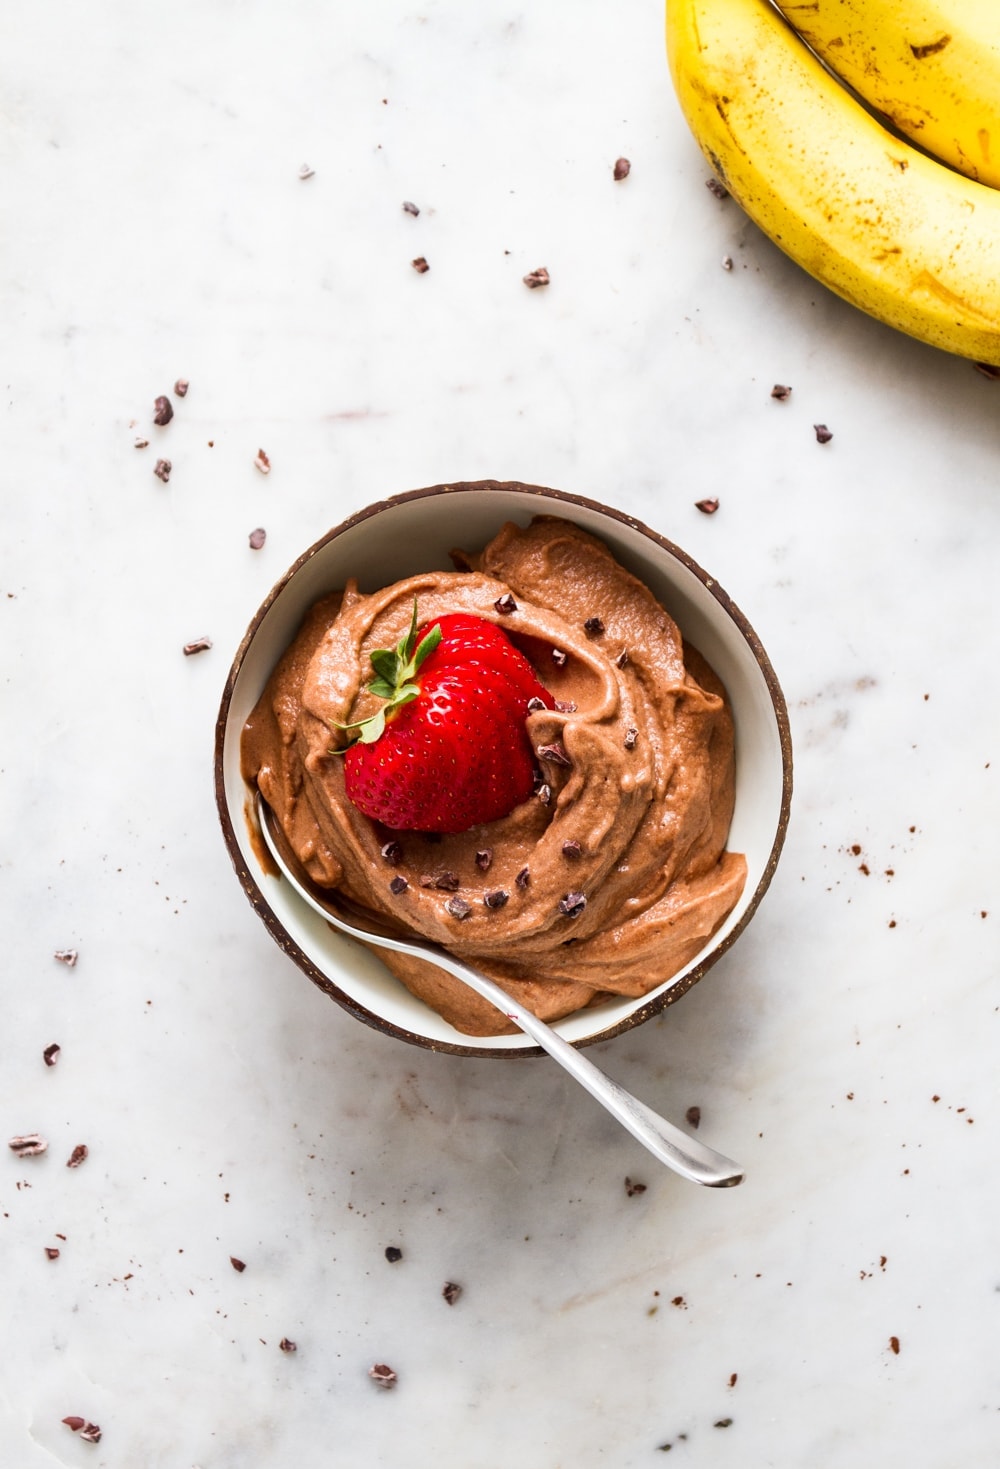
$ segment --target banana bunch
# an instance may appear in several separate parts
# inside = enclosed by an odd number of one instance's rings
[[[781,0],[788,21],[769,0],[666,0],[667,51],[673,80],[685,118],[718,178],[763,231],[810,274],[867,314],[924,342],[978,362],[1000,366],[1000,186],[1000,111],[1000,0],[950,0],[957,19],[929,0]],[[891,121],[891,131],[865,103]]]

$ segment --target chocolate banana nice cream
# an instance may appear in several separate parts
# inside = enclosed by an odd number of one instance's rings
[[[415,575],[368,596],[352,584],[315,604],[272,675],[242,734],[242,767],[276,814],[289,849],[315,885],[333,889],[392,932],[428,937],[482,969],[537,1015],[551,1021],[615,995],[642,996],[675,974],[701,949],[738,901],[746,879],[746,859],[725,849],[734,801],[734,728],[723,684],[644,585],[617,563],[603,543],[560,518],[538,517],[526,529],[509,522],[478,555],[455,554],[456,571]],[[504,818],[443,838],[386,830],[362,815],[345,797],[340,727],[370,712],[371,651],[395,646],[409,625],[416,596],[421,623],[460,610],[499,624],[532,663],[558,707],[527,714],[527,728],[540,765],[535,794]],[[377,951],[398,979],[462,1033],[486,1037],[514,1030],[507,1018],[445,973],[416,958]]]

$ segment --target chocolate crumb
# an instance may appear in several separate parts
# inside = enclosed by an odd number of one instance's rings
[[[258,527],[251,532],[248,539],[250,548],[254,550],[259,550],[264,546],[266,538],[266,530],[262,527]]]
[[[582,847],[580,842],[575,839],[568,839],[563,842],[562,847],[562,855],[569,860],[579,860],[582,855]]]
[[[827,443],[834,437],[832,433],[825,424],[814,424],[814,430],[817,442],[821,444]]]
[[[629,1197],[644,1193],[647,1188],[647,1184],[632,1180],[630,1177],[626,1176],[624,1183],[626,1193]]]
[[[385,1363],[376,1363],[369,1370],[369,1375],[376,1384],[384,1389],[392,1389],[398,1381],[397,1373]]]
[[[266,475],[270,473],[271,467],[271,463],[268,455],[263,448],[259,448],[256,456],[254,460],[254,464],[262,474]]]
[[[463,1290],[462,1286],[454,1282],[447,1281],[442,1289],[442,1295],[444,1299],[449,1306],[453,1306],[459,1299]]]
[[[705,498],[695,502],[695,507],[704,514],[709,515],[716,513],[719,510],[720,502],[718,498],[713,497],[711,498]]]
[[[625,649],[623,649],[615,660],[615,666],[621,669],[627,666],[629,662],[629,652]]]
[[[557,648],[553,648],[551,654],[552,661],[555,666],[560,669],[565,667],[568,660],[568,656],[566,652]]]
[[[549,744],[540,745],[536,747],[536,753],[539,759],[564,767],[570,767],[573,763],[561,741],[556,741]]]
[[[403,211],[414,217],[419,216],[420,210],[418,206],[411,201],[404,201],[402,205]]]
[[[153,421],[158,426],[166,426],[174,416],[174,411],[170,400],[164,395],[160,395],[155,399]]]
[[[298,176],[301,181],[307,180],[315,175],[315,171],[308,163],[303,163],[298,170]]]
[[[421,256],[414,259],[411,262],[413,269],[419,273],[426,273],[430,268],[426,258]]]
[[[701,1118],[701,1110],[699,1105],[692,1105],[686,1110],[685,1117],[689,1125],[696,1129],[699,1127]]]
[[[174,385],[174,392],[178,397],[183,399],[188,393],[190,384],[188,380],[183,378],[178,378]]]
[[[283,1337],[279,1343],[279,1350],[286,1354],[292,1354],[297,1352],[297,1343],[287,1337]]]
[[[77,1432],[86,1425],[86,1420],[78,1415],[69,1415],[61,1420],[63,1424],[69,1427],[72,1431]]]
[[[540,803],[546,806],[551,803],[552,795],[552,790],[550,785],[545,782],[541,782],[536,789],[535,794]]]
[[[45,1252],[48,1259],[54,1261],[60,1257],[60,1250],[56,1247],[45,1247]]]
[[[460,896],[453,896],[446,901],[445,906],[446,910],[455,918],[460,921],[468,918],[472,910],[471,906],[466,899]]]
[[[409,884],[406,878],[401,875],[397,875],[392,878],[389,885],[389,889],[393,896],[399,896],[408,889]]]
[[[714,177],[709,177],[705,182],[707,187],[712,194],[719,199],[725,199],[729,197],[728,191],[720,181]]]
[[[578,917],[584,910],[588,901],[584,893],[575,891],[563,896],[558,905],[559,911],[564,915],[570,917]]]
[[[508,592],[504,594],[494,602],[494,608],[499,615],[510,615],[517,611],[517,604],[512,594]]]
[[[509,893],[503,889],[496,889],[485,893],[483,899],[485,906],[492,910],[497,910],[503,907],[509,899]]]
[[[7,1144],[11,1150],[19,1156],[24,1157],[38,1156],[44,1153],[48,1147],[47,1141],[38,1134],[34,1133],[12,1137]]]
[[[900,1350],[900,1345],[899,1338],[894,1335],[889,1338],[889,1345],[890,1349],[894,1355],[898,1355]]]
[[[394,866],[398,865],[402,858],[403,854],[401,844],[395,840],[390,840],[383,845],[380,849],[380,854],[383,860]]]
[[[524,866],[517,874],[515,878],[515,885],[522,890],[526,889],[530,883],[530,871],[528,866]]]
[[[134,447],[137,449],[145,449],[149,444],[149,440],[143,437],[136,437],[134,441]]]
[[[53,956],[56,960],[71,968],[75,966],[78,960],[78,951],[75,949],[57,950]]]
[[[79,1168],[89,1155],[89,1150],[86,1144],[79,1144],[74,1147],[65,1165],[69,1168]]]
[[[634,749],[636,745],[638,737],[638,730],[634,727],[629,727],[626,731],[624,737],[624,745],[625,749],[630,750]]]
[[[605,629],[605,625],[602,619],[597,616],[593,616],[586,619],[583,625],[586,635],[590,638],[598,638],[604,635]]]
[[[435,888],[439,890],[454,892],[460,887],[460,879],[458,874],[447,870],[436,873],[424,874],[421,878],[421,886],[427,888]]]
[[[244,1272],[246,1268],[245,1261],[231,1255],[230,1262],[234,1270],[238,1273]]]
[[[535,289],[546,286],[550,283],[550,278],[548,270],[544,267],[540,267],[523,276],[523,283],[530,289]]]
[[[630,161],[624,157],[619,157],[616,161],[613,168],[613,177],[615,181],[621,181],[628,177],[631,169]]]
[[[401,1248],[391,1245],[385,1248],[385,1257],[388,1262],[395,1263],[402,1259],[403,1255]]]
[[[775,384],[772,388],[770,396],[779,401],[785,401],[791,396],[792,390],[792,386],[781,384]]]
[[[728,1387],[733,1388],[736,1384],[738,1379],[738,1375],[736,1372],[732,1372],[728,1380]]]
[[[43,1049],[43,1059],[46,1066],[51,1067],[55,1065],[61,1052],[61,1048],[58,1043],[52,1043]]]
[[[185,656],[191,656],[207,650],[211,649],[212,645],[211,639],[206,636],[203,636],[184,645],[183,652]]]
[[[169,459],[159,458],[156,461],[153,472],[156,477],[160,479],[164,484],[168,483],[172,470],[172,463]]]
[[[475,862],[476,866],[480,871],[484,872],[488,871],[492,863],[493,857],[493,848],[484,848],[476,852],[475,857]]]
[[[543,700],[539,696],[534,696],[528,701],[527,708],[528,713],[544,711],[547,707]]]

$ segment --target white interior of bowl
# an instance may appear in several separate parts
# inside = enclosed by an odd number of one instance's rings
[[[291,640],[305,611],[318,597],[355,576],[362,590],[373,591],[407,575],[431,569],[452,570],[449,549],[478,550],[508,519],[524,524],[542,513],[562,515],[604,540],[621,562],[646,583],[724,680],[734,708],[737,743],[737,798],[728,846],[746,855],[749,876],[741,900],[708,945],[676,976],[646,997],[611,1001],[557,1022],[556,1028],[571,1042],[585,1041],[620,1026],[639,1008],[677,984],[725,942],[752,903],[770,861],[781,818],[784,783],[781,738],[770,690],[740,624],[697,573],[638,527],[580,502],[526,491],[468,489],[402,499],[317,546],[279,587],[244,654],[234,685],[224,734],[222,757],[225,798],[241,853],[265,900],[284,929],[311,962],[359,1005],[432,1044],[484,1050],[523,1050],[533,1046],[523,1035],[478,1038],[462,1035],[404,988],[370,952],[335,933],[279,879],[265,872],[251,842],[246,815],[248,792],[240,772],[240,732],[278,659]]]

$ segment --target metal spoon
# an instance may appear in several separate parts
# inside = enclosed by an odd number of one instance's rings
[[[339,931],[366,944],[418,956],[453,975],[491,1003],[565,1069],[661,1162],[687,1179],[711,1187],[729,1187],[741,1183],[745,1170],[661,1117],[602,1072],[588,1058],[486,976],[429,940],[394,938],[362,927],[354,914],[350,920],[343,916],[332,897],[318,898],[291,869],[273,834],[270,809],[258,794],[257,809],[259,825],[268,848],[281,873],[302,900]]]

